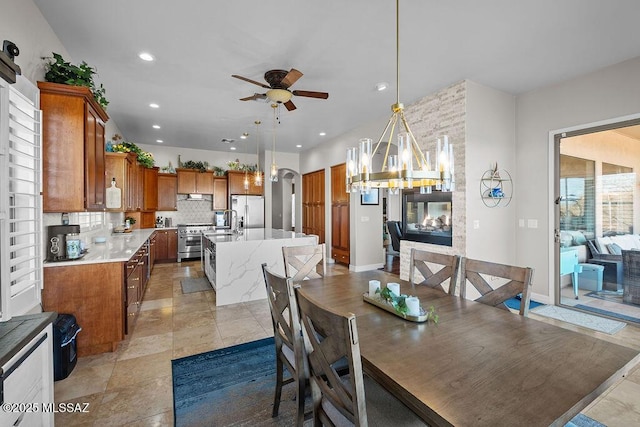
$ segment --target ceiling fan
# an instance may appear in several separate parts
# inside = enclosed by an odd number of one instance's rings
[[[284,104],[289,112],[297,108],[291,100],[292,96],[301,96],[314,98],[327,99],[329,94],[325,92],[308,91],[300,90],[288,90],[299,78],[303,76],[302,72],[293,68],[289,71],[283,70],[269,70],[264,74],[264,78],[268,85],[239,75],[232,75],[232,77],[252,83],[262,87],[268,90],[263,94],[255,93],[254,95],[239,99],[242,101],[268,99],[275,102]]]

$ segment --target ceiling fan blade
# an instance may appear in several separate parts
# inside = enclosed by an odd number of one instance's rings
[[[296,107],[293,102],[289,100],[290,101],[285,102],[284,105],[288,111],[291,111],[296,109]]]
[[[327,99],[329,96],[329,94],[325,92],[306,91],[302,90],[295,90],[291,92],[296,96],[301,96],[314,98]]]
[[[287,74],[281,81],[281,85],[287,88],[293,85],[299,78],[303,76],[303,73],[293,68]]]
[[[256,100],[261,99],[266,99],[266,94],[253,93],[255,94],[254,95],[247,97],[239,99],[242,101]]]
[[[232,77],[251,83],[255,84],[264,88],[270,89],[270,86],[266,85],[266,84],[255,81],[242,76],[236,75],[232,75]]]

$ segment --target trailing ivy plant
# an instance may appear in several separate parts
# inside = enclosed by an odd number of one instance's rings
[[[63,57],[59,54],[52,52],[53,57],[43,57],[47,62],[47,71],[45,75],[45,81],[50,82],[78,86],[88,87],[91,91],[95,99],[105,110],[109,102],[105,96],[105,89],[103,85],[96,86],[93,77],[98,71],[83,61],[79,66],[74,65],[69,62],[65,61]]]

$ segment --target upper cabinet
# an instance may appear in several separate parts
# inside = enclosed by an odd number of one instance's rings
[[[246,173],[242,171],[227,171],[228,189],[228,195],[263,195],[263,190],[264,186],[256,186],[254,182],[254,173],[250,172]],[[245,176],[248,178],[249,184],[248,189],[245,190],[244,184]],[[262,181],[264,184],[264,173]]]
[[[177,186],[179,194],[214,194],[213,176],[213,172],[208,171],[204,172],[200,172],[199,170],[191,169],[177,169]]]
[[[105,186],[110,187],[112,179],[115,178],[117,188],[121,189],[121,201],[119,207],[109,208],[106,209],[110,211],[128,211],[135,210],[137,206],[135,190],[137,185],[136,176],[137,161],[135,153],[123,153],[107,152],[105,155],[105,165],[107,181]]]
[[[120,207],[106,209],[110,211],[122,211],[126,212],[137,211],[154,211],[158,210],[158,167],[147,168],[137,163],[137,159],[135,153],[117,153],[107,152],[105,155],[105,166],[107,179],[106,185],[110,187],[112,178],[116,178],[116,186],[121,189],[121,202]]]
[[[214,185],[213,208],[215,210],[224,210],[228,209],[227,177],[214,177]]]
[[[177,211],[177,174],[172,174],[158,173],[158,211]]]
[[[71,212],[104,210],[106,182],[105,171],[105,124],[109,117],[96,101],[88,88],[45,82],[38,82],[40,93],[40,105],[42,112],[42,128],[43,212]]]

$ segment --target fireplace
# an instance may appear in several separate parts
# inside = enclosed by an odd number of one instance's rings
[[[407,240],[448,246],[452,246],[452,192],[434,192],[430,194],[422,194],[405,190],[403,193],[403,206],[402,239]]]

